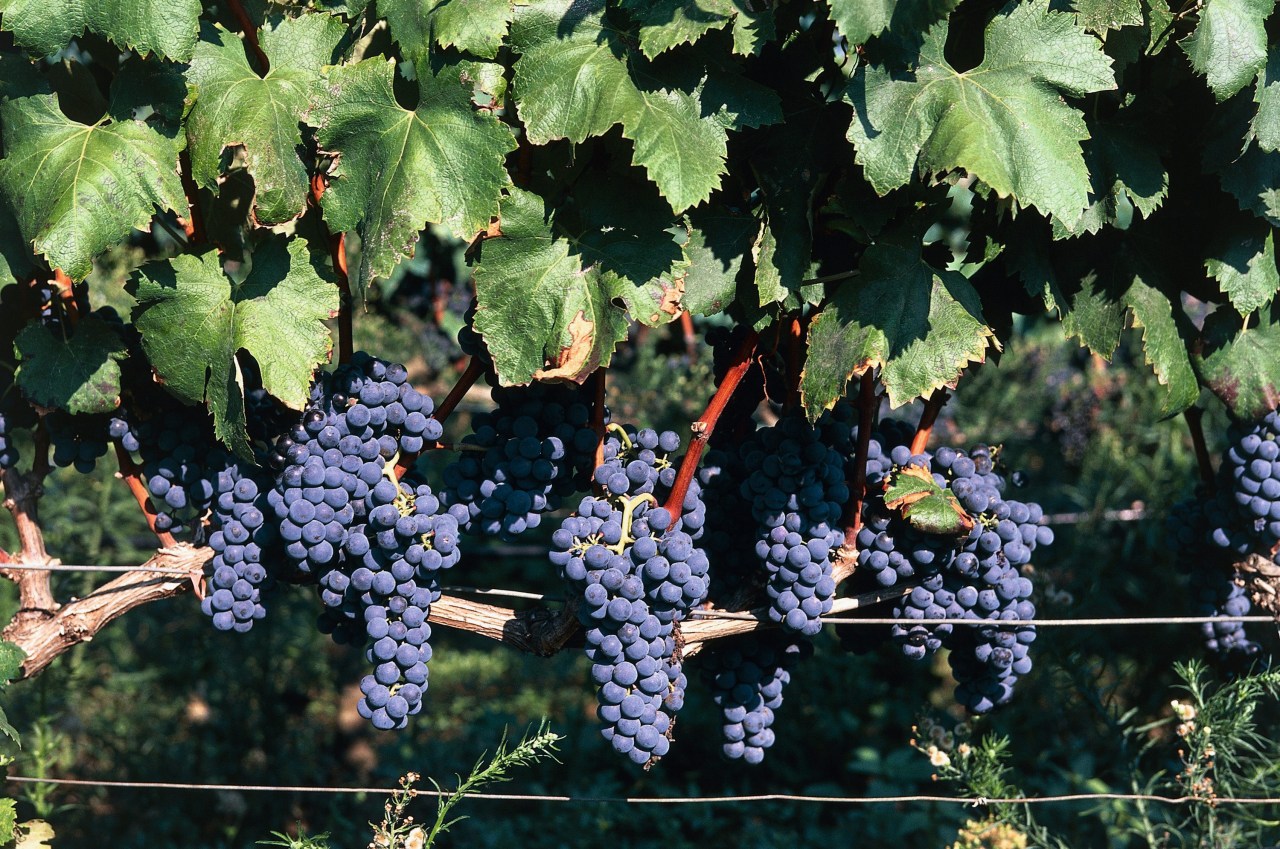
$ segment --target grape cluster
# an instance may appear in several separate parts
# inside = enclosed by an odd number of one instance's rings
[[[274,526],[266,522],[264,511],[266,504],[257,480],[251,476],[241,475],[238,467],[232,464],[222,474],[235,479],[229,490],[218,495],[213,518],[219,528],[210,535],[209,544],[213,551],[212,571],[208,578],[208,593],[202,601],[202,611],[211,617],[213,626],[220,630],[248,631],[254,622],[266,614],[260,598],[274,580],[263,561],[274,538]]]
[[[441,504],[426,483],[383,479],[365,495],[366,523],[353,529],[345,544],[347,557],[343,566],[332,570],[321,578],[323,600],[336,615],[361,624],[368,642],[365,658],[374,665],[373,673],[362,678],[358,711],[382,731],[406,726],[408,716],[419,714],[427,685],[431,630],[427,621],[431,604],[440,597],[438,573],[456,564],[460,558],[458,521],[451,513],[441,511]]]
[[[586,629],[586,654],[592,662],[591,675],[598,688],[598,715],[603,724],[602,733],[617,752],[644,766],[666,754],[670,745],[669,733],[675,713],[682,707],[686,680],[676,656],[673,623],[656,614],[650,607],[643,566],[638,566],[631,535],[635,507],[646,502],[642,495],[621,508],[606,498],[586,497],[553,534],[550,557],[569,585],[579,592],[578,619]],[[669,515],[656,518],[659,525],[671,523]],[[670,610],[675,604],[662,602]]]
[[[778,635],[767,636],[754,634],[704,653],[703,674],[722,713],[723,755],[730,759],[741,759],[751,764],[760,764],[767,750],[773,745],[775,736],[771,726],[783,700],[783,688],[790,682],[791,670],[798,661],[812,653],[812,644],[805,640],[797,641]]]
[[[561,498],[583,488],[580,472],[591,469],[597,438],[591,426],[588,408],[578,389],[542,384],[517,389],[497,387],[492,392],[496,410],[475,416],[472,433],[463,438],[460,458],[445,469],[442,497],[447,504],[465,507],[464,530],[509,539],[539,524],[543,513],[557,508]]]
[[[75,416],[63,411],[55,411],[44,417],[53,450],[51,459],[55,465],[62,468],[73,467],[82,474],[92,473],[98,459],[107,453],[109,417],[105,415],[81,415]]]
[[[1235,558],[1247,555],[1254,547],[1253,534],[1249,532],[1252,524],[1237,510],[1234,498],[1224,493],[1209,496],[1202,492],[1175,505],[1168,518],[1168,537],[1181,570],[1188,574],[1193,616],[1231,617],[1248,615],[1253,605],[1243,586],[1235,582]],[[1206,649],[1221,658],[1232,656],[1251,657],[1260,651],[1259,644],[1249,639],[1244,623],[1234,620],[1202,623],[1201,632]]]
[[[1234,432],[1223,462],[1223,473],[1230,478],[1231,491],[1244,519],[1266,548],[1271,550],[1280,540],[1280,440],[1280,410],[1273,410],[1251,428]]]
[[[322,374],[312,386],[310,402],[299,424],[277,442],[272,455],[285,460],[270,499],[288,557],[301,574],[319,576],[337,560],[351,526],[365,518],[364,498],[383,477],[384,466],[402,453],[413,454],[442,435],[441,424],[431,417],[433,401],[409,385],[405,368],[359,352],[331,374]]]
[[[821,433],[797,414],[782,418],[774,427],[761,429],[741,448],[742,467],[751,470],[741,486],[741,494],[750,503],[757,530],[756,553],[769,575],[766,591],[770,599],[769,617],[789,632],[812,636],[821,630],[820,616],[831,610],[835,589],[832,568],[835,551],[845,543],[839,517],[850,493],[845,482],[844,457],[821,440]]]
[[[0,410],[0,469],[9,469],[16,465],[19,459],[19,451],[13,440],[12,414],[4,410]]]

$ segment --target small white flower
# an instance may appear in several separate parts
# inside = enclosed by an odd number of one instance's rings
[[[1189,721],[1178,724],[1176,731],[1179,737],[1187,738],[1195,731],[1196,725],[1194,721]]]
[[[961,742],[957,748],[957,753],[963,758],[967,758],[971,754],[972,750],[969,744]]]
[[[926,751],[933,766],[939,768],[950,765],[950,757],[936,746],[930,746]]]
[[[1176,699],[1171,702],[1171,706],[1176,716],[1181,720],[1185,722],[1195,719],[1197,713],[1194,706],[1183,703]]]
[[[425,841],[425,834],[423,828],[418,827],[411,830],[405,840],[404,849],[423,849]]]

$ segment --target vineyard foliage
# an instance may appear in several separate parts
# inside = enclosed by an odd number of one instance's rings
[[[400,727],[420,709],[442,570],[457,562],[461,533],[511,539],[561,508],[577,508],[551,536],[551,559],[574,596],[560,634],[544,622],[498,638],[549,654],[580,629],[612,747],[646,767],[666,754],[687,680],[680,664],[714,636],[680,626],[701,605],[761,610],[790,637],[817,635],[838,591],[897,590],[893,639],[914,660],[948,647],[961,703],[977,714],[1004,704],[1031,666],[1031,552],[1054,541],[1039,504],[1013,499],[999,446],[927,447],[934,416],[965,373],[1012,351],[1028,316],[1052,315],[1065,335],[1104,360],[1116,356],[1130,327],[1161,390],[1149,418],[1199,417],[1201,396],[1216,396],[1236,423],[1256,423],[1280,404],[1280,279],[1273,236],[1280,219],[1280,58],[1272,54],[1273,2],[1214,0],[1171,7],[1162,0],[807,0],[500,0],[126,3],[119,0],[0,0],[0,467],[29,562],[46,556],[28,527],[49,461],[88,473],[113,439],[122,471],[162,543],[189,531],[211,561],[194,580],[216,628],[249,631],[276,583],[316,583],[334,640],[369,645],[358,710],[378,728]],[[405,349],[352,353],[359,303],[393,293],[407,266],[449,241],[460,248],[475,303],[424,308],[465,369],[453,393],[435,400],[411,385]],[[1222,558],[1201,600],[1213,614],[1249,609],[1242,586],[1217,599],[1235,556],[1273,552],[1280,522],[1280,457],[1274,415],[1234,442],[1220,480],[1241,490],[1185,517],[1188,551]],[[692,341],[694,315],[708,327],[719,388],[692,437],[608,418],[605,377],[651,329],[679,321]],[[774,740],[773,711],[808,640],[765,641],[707,659],[729,756],[757,763]],[[442,443],[444,419],[481,374],[495,404],[458,443]],[[121,294],[94,274],[126,246],[144,246]],[[440,484],[413,476],[418,454],[432,447],[457,451]],[[891,409],[925,400],[920,424],[875,420],[883,396]],[[753,534],[725,541],[716,510],[750,516]],[[959,616],[1006,620],[1001,627],[925,626],[918,621]],[[20,587],[25,612],[55,610],[29,581]],[[19,442],[36,446],[30,479],[14,476]],[[714,567],[754,556],[763,568],[745,576]],[[721,440],[698,469],[703,446],[723,414]],[[1256,643],[1218,631],[1221,646],[1258,651]],[[757,432],[750,418],[765,399],[773,419]]]
[[[312,371],[327,360],[328,333],[321,320],[338,308],[326,232],[350,234],[351,282],[359,289],[388,276],[430,224],[472,243],[480,331],[505,385],[552,377],[583,382],[638,325],[661,325],[688,311],[761,327],[804,314],[803,405],[812,418],[833,405],[856,375],[876,368],[894,406],[955,383],[964,368],[999,354],[1012,328],[1011,313],[1053,311],[1067,334],[1108,358],[1127,323],[1143,327],[1146,358],[1167,389],[1162,414],[1185,410],[1205,385],[1244,419],[1274,407],[1279,366],[1274,309],[1280,106],[1266,0],[1217,0],[1171,8],[1162,1],[986,2],[566,2],[231,4],[2,1],[0,27],[13,46],[0,56],[0,272],[19,283],[59,271],[78,283],[107,249],[166,221],[217,222],[215,242],[199,226],[180,252],[140,271],[134,322],[153,370],[183,402],[208,404],[225,443],[245,453],[244,380],[236,357],[257,359],[269,394],[300,409]],[[101,411],[120,392],[121,329],[92,326],[69,340],[19,338],[16,377],[44,408]],[[971,205],[964,241],[940,251],[932,227],[957,203]],[[1213,306],[1208,318],[1184,310],[1185,294]],[[20,317],[5,324],[9,341],[24,328]]]

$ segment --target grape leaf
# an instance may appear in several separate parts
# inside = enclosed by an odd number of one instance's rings
[[[743,55],[755,54],[776,35],[772,10],[766,6],[743,0],[622,0],[621,7],[629,12],[639,25],[639,45],[642,52],[652,58],[680,45],[694,42],[708,32],[722,29],[731,25],[734,52]]]
[[[1141,0],[1074,0],[1073,7],[1076,13],[1077,22],[1088,31],[1103,36],[1110,30],[1116,30],[1126,27],[1136,27],[1145,24]]]
[[[45,408],[65,410],[73,414],[110,412],[118,407],[121,387],[121,371],[119,363],[127,354],[126,345],[113,328],[100,318],[90,315],[81,318],[69,336],[51,330],[37,321],[30,324],[17,336],[16,345],[21,361],[16,373],[17,384],[31,401]]]
[[[1222,305],[1207,317],[1198,343],[1193,352],[1194,362],[1205,385],[1218,396],[1235,417],[1245,420],[1257,420],[1280,405],[1280,304],[1273,300],[1271,306],[1243,324],[1235,309]]]
[[[6,158],[0,161],[0,191],[8,195],[25,240],[76,281],[88,275],[95,256],[124,239],[134,229],[147,229],[155,209],[185,210],[186,202],[176,166],[181,143],[152,126],[136,121],[106,121],[91,126],[67,119],[59,109],[56,96],[39,95],[0,102]]]
[[[760,223],[752,216],[713,206],[694,211],[690,217],[691,226],[688,240],[683,249],[686,257],[680,280],[684,292],[681,302],[685,309],[694,314],[711,315],[725,309],[733,302],[736,295],[737,279],[745,258],[751,249]]]
[[[16,799],[0,799],[0,845],[6,845],[14,841],[15,837],[16,815]],[[8,722],[2,710],[0,710],[0,731],[7,732],[13,728]]]
[[[1055,219],[1055,239],[1086,232],[1095,234],[1105,226],[1117,223],[1125,206],[1130,204],[1140,216],[1150,216],[1168,196],[1169,178],[1156,149],[1144,133],[1142,125],[1106,121],[1092,127],[1092,136],[1083,143],[1085,161],[1090,174],[1094,199],[1076,221],[1069,224]]]
[[[1125,295],[1125,302],[1131,313],[1134,326],[1142,328],[1143,351],[1147,364],[1151,365],[1159,384],[1167,388],[1160,415],[1165,418],[1179,414],[1194,404],[1199,397],[1200,388],[1190,361],[1186,343],[1180,333],[1174,317],[1174,310],[1179,309],[1162,290],[1146,283],[1141,276],[1136,276]]]
[[[403,53],[418,63],[430,54],[432,42],[448,46],[488,59],[496,56],[512,19],[514,11],[512,0],[385,0],[378,4],[378,13],[385,18],[392,35],[400,45]]]
[[[19,678],[21,674],[21,665],[27,656],[26,652],[15,643],[5,640],[0,640],[0,688]],[[16,740],[16,733],[10,727],[5,733]]]
[[[885,504],[889,509],[898,511],[915,528],[925,533],[938,535],[961,536],[970,532],[974,526],[974,519],[966,513],[951,490],[938,485],[928,470],[921,466],[909,465],[891,474],[884,496]]]
[[[1078,96],[1115,87],[1109,61],[1095,38],[1083,33],[1070,14],[1050,11],[1044,2],[1032,1],[1005,8],[986,29],[984,61],[970,71],[958,72],[949,65],[944,54],[949,24],[942,22],[929,29],[913,72],[893,72],[873,65],[859,68],[845,94],[857,112],[848,130],[867,179],[881,195],[908,182],[916,168],[926,174],[962,168],[999,194],[1065,221],[1075,221],[1088,205],[1089,179],[1080,144],[1089,134],[1081,113],[1063,101],[1063,95]]]
[[[0,28],[11,31],[17,43],[40,54],[56,53],[86,30],[103,35],[119,46],[131,48],[141,53],[156,53],[166,58],[182,62],[190,60],[197,41],[201,0],[0,0]]]
[[[1217,108],[1203,152],[1204,168],[1219,173],[1222,188],[1235,197],[1240,208],[1251,212],[1274,226],[1280,226],[1280,152],[1266,152],[1254,141],[1249,124],[1251,104],[1241,96]]]
[[[259,365],[265,390],[291,408],[301,409],[307,400],[312,373],[328,359],[332,340],[324,322],[338,313],[338,289],[330,279],[323,259],[310,257],[305,241],[273,238],[262,244],[252,256],[252,268],[241,283],[225,275],[216,252],[179,256],[144,266],[130,284],[130,291],[138,301],[133,319],[157,376],[176,397],[188,403],[207,402],[213,414],[217,437],[244,457],[249,451],[243,403],[243,384],[235,354],[245,349]]]
[[[1000,345],[982,316],[980,298],[967,279],[955,272],[936,270],[923,261],[920,245],[899,235],[897,240],[886,240],[868,247],[861,258],[859,278],[843,284],[809,327],[808,353],[801,381],[802,403],[812,421],[844,395],[848,380],[870,368],[882,367],[882,378],[893,408],[955,382],[967,364],[984,361],[988,347]]]
[[[1274,152],[1280,149],[1280,51],[1273,49],[1266,65],[1258,76],[1254,99],[1257,106],[1257,111],[1251,123],[1251,132],[1260,149],[1266,152]]]
[[[305,212],[310,174],[296,152],[302,145],[300,117],[325,88],[322,69],[332,61],[335,48],[346,29],[340,20],[326,15],[305,15],[299,18],[282,20],[275,28],[261,31],[261,46],[271,65],[266,77],[260,77],[250,64],[242,38],[220,27],[207,29],[185,74],[195,100],[186,123],[193,178],[201,187],[214,188],[218,181],[223,150],[235,146],[243,146],[245,166],[255,180],[256,192],[251,211],[262,225],[279,225]]]
[[[852,45],[860,45],[887,30],[909,34],[924,31],[957,6],[960,0],[827,0],[833,19],[840,34]]]
[[[48,93],[49,89],[47,82],[36,66],[23,55],[12,53],[0,52],[0,100],[31,95]]]
[[[28,242],[23,239],[15,216],[10,205],[9,198],[0,187],[0,276],[20,280],[27,279],[35,273],[34,259]]]
[[[512,132],[491,113],[477,110],[471,100],[469,63],[444,67],[437,73],[418,67],[419,102],[415,111],[399,107],[393,91],[394,63],[375,58],[331,70],[327,94],[311,113],[319,119],[317,137],[322,149],[340,155],[335,179],[321,199],[324,217],[335,232],[357,231],[362,245],[357,280],[363,286],[388,275],[403,256],[412,256],[418,233],[429,223],[444,224],[454,235],[470,242],[497,215],[501,190],[510,183],[503,161],[516,145]]]
[[[500,219],[501,235],[484,240],[475,274],[477,305],[475,327],[485,340],[503,385],[523,384],[537,378],[564,378],[581,382],[597,367],[607,364],[617,344],[628,336],[629,323],[625,311],[612,304],[609,283],[595,268],[584,268],[579,257],[570,253],[570,242],[556,237],[544,212],[544,203],[537,195],[513,188],[502,204]]]
[[[1265,23],[1277,0],[1205,0],[1196,29],[1179,43],[1197,73],[1204,75],[1216,99],[1220,102],[1240,91],[1252,81],[1267,61],[1267,39]]]
[[[108,112],[114,119],[148,121],[154,116],[175,128],[181,123],[190,105],[186,81],[183,75],[183,66],[147,61],[135,57],[127,61],[116,74],[111,84]],[[170,130],[166,127],[166,135]]]
[[[574,3],[569,0],[540,0],[518,11],[511,30],[511,41],[521,55],[515,65],[513,85],[518,112],[531,142],[542,145],[561,138],[578,144],[621,123],[624,136],[634,142],[633,161],[644,168],[677,213],[704,201],[719,184],[727,154],[727,132],[718,121],[709,121],[696,95],[679,89],[663,89],[659,81],[631,67],[624,37],[608,24],[595,4]]]
[[[1255,221],[1242,226],[1229,228],[1230,237],[1227,244],[1219,246],[1205,261],[1205,269],[1219,284],[1231,303],[1243,317],[1270,302],[1280,288],[1280,274],[1277,270],[1272,227]]]

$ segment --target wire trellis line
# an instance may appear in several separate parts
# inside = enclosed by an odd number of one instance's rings
[[[1141,801],[1174,805],[1197,802],[1215,805],[1280,805],[1280,797],[1227,797],[1165,796],[1154,794],[1114,793],[1100,792],[1029,797],[991,798],[920,794],[856,797],[778,793],[746,795],[669,797],[627,797],[530,794],[468,793],[467,798],[481,800],[570,803],[647,805],[682,804],[710,804],[779,801],[807,803],[862,805],[916,803],[956,804],[974,807],[998,804],[1043,804],[1113,800],[1122,801]],[[206,791],[211,792],[276,792],[353,795],[364,794],[388,795],[401,791],[396,787],[345,787],[126,781],[69,779],[10,775],[5,780],[16,783],[125,789]],[[450,791],[411,790],[413,796],[451,796]]]

